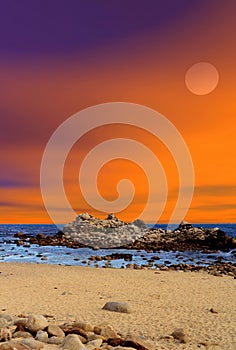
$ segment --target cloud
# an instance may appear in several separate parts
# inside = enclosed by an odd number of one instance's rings
[[[23,188],[34,187],[34,185],[33,184],[29,182],[25,182],[20,180],[4,179],[0,179],[0,187],[5,188]]]
[[[201,205],[193,207],[190,208],[190,210],[213,211],[221,211],[233,209],[236,209],[236,204],[208,204],[204,205]]]
[[[236,194],[236,185],[227,185],[220,184],[216,185],[210,185],[196,186],[195,189],[194,195],[197,196],[235,196]]]

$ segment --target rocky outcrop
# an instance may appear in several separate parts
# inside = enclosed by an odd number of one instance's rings
[[[124,248],[131,249],[141,249],[153,251],[163,250],[166,251],[175,251],[198,250],[228,250],[232,248],[236,247],[236,242],[234,238],[227,236],[227,234],[218,228],[206,229],[202,227],[193,227],[191,224],[186,223],[180,224],[178,228],[173,231],[166,231],[162,229],[152,229],[147,232],[144,236],[138,239],[131,244],[125,246]]]
[[[83,213],[78,216],[73,222],[67,224],[63,229],[66,238],[75,240],[74,242],[90,247],[97,248],[113,248],[122,246],[130,243],[136,240],[144,235],[148,230],[145,224],[141,220],[137,220],[131,223],[129,223],[122,221],[112,214],[109,214],[106,219],[100,219],[88,214],[89,213]]]

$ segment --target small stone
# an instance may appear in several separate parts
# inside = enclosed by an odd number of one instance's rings
[[[126,302],[107,302],[103,307],[104,310],[109,310],[109,311],[125,313],[130,313],[131,311],[131,305]]]
[[[41,349],[43,348],[45,344],[36,340],[32,338],[28,338],[21,340],[21,342],[20,343],[27,346],[31,349]]]
[[[24,331],[18,331],[13,334],[13,338],[31,338],[33,337],[31,333]]]
[[[41,315],[32,314],[28,316],[27,323],[27,327],[30,331],[35,332],[37,332],[39,330],[43,330],[48,326],[48,322],[46,318],[45,317]]]
[[[174,338],[174,339],[178,340],[181,343],[187,343],[188,339],[186,332],[182,329],[177,329],[171,334]]]
[[[48,341],[48,333],[44,331],[40,330],[38,330],[36,335],[35,340],[37,340],[41,342],[47,343]]]
[[[213,308],[211,308],[210,311],[211,313],[218,314],[218,312]]]
[[[62,349],[73,350],[87,349],[84,346],[84,345],[80,340],[78,336],[74,334],[71,334],[67,335],[62,344]]]
[[[94,327],[88,322],[83,321],[79,321],[77,322],[76,322],[74,326],[78,327],[84,330],[85,331],[92,332],[94,331]]]
[[[90,341],[86,344],[86,347],[93,349],[95,348],[99,348],[102,344],[103,343],[102,339],[98,339]]]
[[[2,318],[0,318],[0,329],[5,328],[8,326],[8,323],[6,319]]]
[[[0,350],[28,350],[31,349],[27,346],[19,343],[20,342],[13,341],[9,341],[11,342],[4,343],[1,345],[0,346]]]
[[[102,326],[101,333],[101,334],[106,340],[110,338],[117,338],[118,336],[114,328],[109,324],[108,324],[103,327]]]
[[[0,341],[7,341],[11,339],[12,337],[12,333],[10,329],[8,328],[1,328],[0,331]]]
[[[61,338],[62,338],[66,335],[65,334],[61,328],[59,326],[55,325],[49,325],[47,329],[48,334],[54,336]]]
[[[55,337],[57,336],[53,336],[49,338],[48,341],[49,344],[54,344],[58,345],[62,344],[62,343],[64,339],[65,338]]]
[[[0,319],[4,319],[9,323],[10,323],[14,320],[12,318],[9,314],[5,314],[4,313],[0,314]]]

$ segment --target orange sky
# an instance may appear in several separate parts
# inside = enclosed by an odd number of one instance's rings
[[[125,37],[116,42],[104,43],[98,48],[88,48],[81,55],[78,51],[70,55],[47,55],[16,58],[12,56],[8,59],[3,56],[0,60],[1,92],[1,118],[3,122],[1,128],[1,207],[0,222],[5,223],[51,223],[50,217],[44,207],[40,189],[40,163],[47,141],[59,125],[70,116],[84,108],[97,104],[117,101],[137,103],[154,109],[170,120],[182,135],[191,153],[195,174],[195,191],[191,206],[185,219],[191,222],[236,222],[236,159],[235,155],[236,143],[236,101],[235,97],[236,85],[236,51],[235,40],[236,24],[232,9],[236,9],[231,1],[223,3],[209,1],[207,6],[202,5],[193,9],[186,18],[179,13],[172,24],[168,22],[162,26],[163,36],[157,35],[158,28],[152,28],[145,32]],[[161,162],[166,174],[169,192],[167,204],[159,222],[168,222],[174,207],[179,184],[176,165],[168,150],[158,139],[144,131],[133,127],[121,126],[108,126],[93,130],[78,141],[69,154],[64,169],[64,184],[66,193],[72,206],[78,213],[84,211],[103,216],[104,214],[88,206],[82,196],[78,182],[79,167],[84,156],[99,143],[105,140],[120,137],[135,139],[149,147]],[[119,180],[125,177],[133,181],[136,191],[134,199],[130,206],[117,215],[126,220],[135,219],[140,213],[147,199],[148,189],[148,180],[142,170],[131,161],[114,160],[102,168],[98,180],[99,189],[104,197],[111,200],[117,197],[116,185]],[[211,93],[204,95],[197,95],[189,91],[185,83],[185,74],[192,65],[199,62],[210,62],[219,72],[219,83]],[[204,86],[207,82],[207,72],[198,77]],[[156,218],[150,215],[149,222]]]

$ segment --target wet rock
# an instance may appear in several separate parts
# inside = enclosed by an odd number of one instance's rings
[[[125,313],[130,313],[132,311],[131,308],[130,304],[129,304],[126,302],[107,302],[103,307],[104,310],[109,310],[109,311]]]

